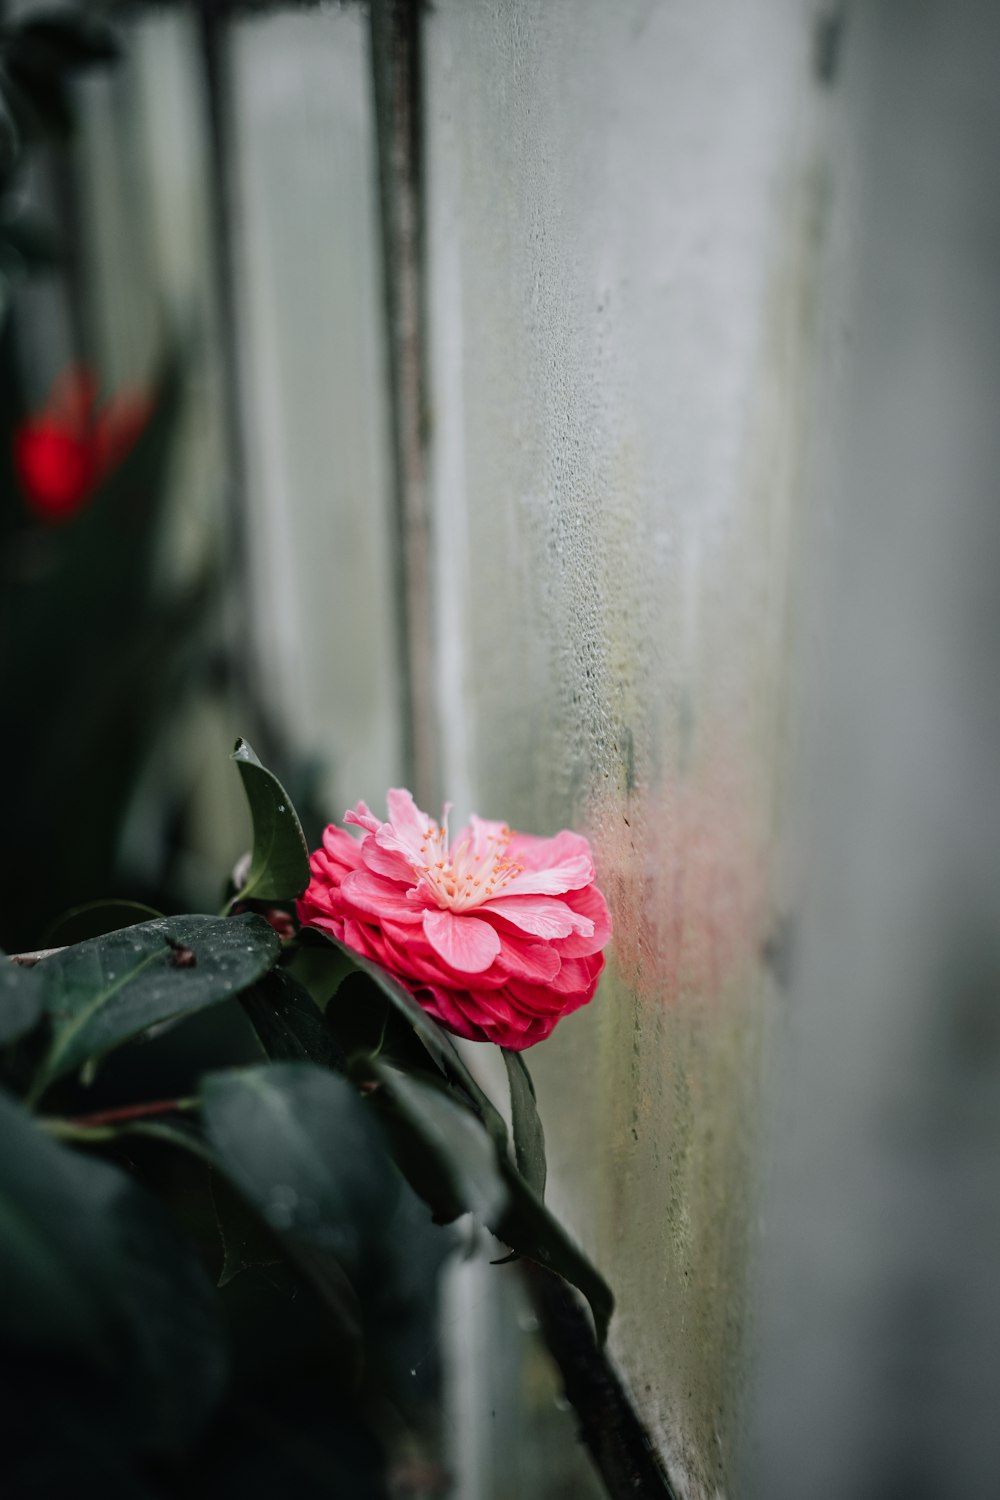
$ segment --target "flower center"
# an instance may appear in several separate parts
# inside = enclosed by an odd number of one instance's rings
[[[419,849],[424,862],[411,866],[419,881],[430,893],[440,908],[456,911],[467,910],[493,898],[513,879],[523,871],[524,866],[507,853],[513,836],[506,824],[495,834],[478,829],[449,850],[446,817],[444,828],[432,823],[426,830]]]

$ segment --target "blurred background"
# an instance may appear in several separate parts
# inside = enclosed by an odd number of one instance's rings
[[[220,881],[248,837],[228,750],[243,733],[287,785],[311,837],[360,797],[379,809],[390,784],[540,833],[574,825],[592,839],[617,931],[603,991],[531,1059],[549,1144],[552,1200],[617,1290],[612,1352],[682,1496],[992,1496],[999,1475],[1000,1213],[996,1168],[1000,1143],[1000,495],[1000,10],[988,0],[551,0],[261,4],[230,0],[84,5],[67,31],[48,5],[7,1],[0,61],[0,659],[4,817],[0,943],[33,949],[87,924],[64,912],[109,895],[173,911],[218,909]],[[515,1285],[475,1257],[448,1273],[443,1317],[444,1445],[457,1494],[478,1500],[596,1494]]]

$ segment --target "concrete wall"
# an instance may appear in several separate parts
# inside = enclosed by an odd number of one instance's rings
[[[828,89],[815,73],[813,6],[794,0],[756,0],[750,4],[552,4],[523,0],[492,6],[441,0],[426,17],[424,45],[431,467],[437,564],[438,654],[445,787],[458,806],[544,833],[571,824],[590,835],[617,928],[609,974],[597,999],[532,1056],[552,1163],[552,1198],[610,1278],[620,1299],[611,1345],[684,1493],[731,1492],[745,1386],[747,1278],[756,1220],[762,1087],[780,998],[766,957],[779,947],[791,899],[782,828],[788,744],[789,631],[821,252],[831,187],[825,144]],[[505,1494],[502,1452],[493,1471],[467,1493]]]

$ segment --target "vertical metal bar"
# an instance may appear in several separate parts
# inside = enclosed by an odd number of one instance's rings
[[[249,546],[247,534],[245,455],[241,402],[239,333],[235,286],[233,232],[233,180],[224,38],[233,8],[230,0],[197,0],[197,18],[209,138],[211,239],[223,382],[223,422],[227,472],[223,505],[227,535],[225,625],[227,644],[227,670],[242,711],[250,716],[256,747],[272,762],[279,751],[257,688],[260,680],[249,598]]]
[[[425,807],[435,807],[441,798],[434,656],[431,562],[431,530],[426,463],[426,391],[423,342],[420,48],[420,0],[372,0],[371,27],[390,370],[398,546],[396,564],[403,691],[403,750],[405,762],[417,800]]]

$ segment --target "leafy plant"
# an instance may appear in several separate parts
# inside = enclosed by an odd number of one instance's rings
[[[267,1493],[385,1495],[393,1433],[426,1425],[431,1394],[415,1378],[411,1346],[431,1347],[435,1273],[455,1242],[447,1225],[467,1214],[517,1254],[551,1270],[585,1295],[599,1345],[604,1339],[613,1301],[606,1283],[546,1207],[544,1138],[524,1057],[508,1053],[511,1131],[449,1037],[385,971],[312,933],[281,938],[310,871],[298,817],[281,785],[242,740],[234,753],[253,820],[252,848],[226,914],[155,918],[41,955],[0,961],[0,1269],[7,1293],[0,1304],[0,1351],[26,1393],[50,1390],[44,1426],[20,1397],[0,1418],[10,1494],[44,1472],[54,1493],[81,1462],[114,1494],[187,1495]]]

